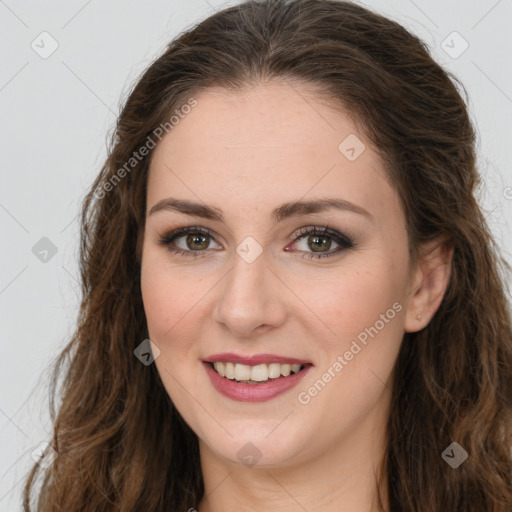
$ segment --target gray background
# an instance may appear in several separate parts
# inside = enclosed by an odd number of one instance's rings
[[[0,204],[0,226],[3,245],[0,273],[1,354],[0,389],[0,511],[18,511],[24,476],[32,464],[31,453],[40,443],[51,439],[48,409],[47,366],[73,333],[79,301],[77,274],[78,234],[77,214],[84,192],[99,170],[106,155],[106,138],[116,119],[120,103],[138,76],[176,34],[222,7],[239,3],[216,0],[153,0],[149,2],[84,0],[37,1],[0,0],[1,65],[0,102],[2,153]],[[470,110],[478,131],[479,167],[486,184],[479,197],[504,256],[512,262],[512,185],[510,127],[512,108],[512,74],[510,65],[512,0],[391,0],[384,2],[369,0],[363,4],[398,21],[427,42],[437,61],[455,73],[464,83],[470,95]],[[40,252],[48,242],[39,240],[46,236],[57,249],[56,254]],[[59,46],[49,57],[43,53],[51,50],[54,39]]]

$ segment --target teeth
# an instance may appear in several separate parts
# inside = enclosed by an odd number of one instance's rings
[[[267,380],[268,378],[268,368],[266,364],[262,364],[255,366],[251,367],[250,372],[250,379],[258,382]],[[236,379],[239,380],[248,380],[246,379]]]
[[[284,376],[289,376],[291,371],[291,365],[289,364],[282,364],[281,367],[281,375]]]
[[[227,362],[215,362],[213,365],[215,370],[222,376],[232,380],[248,382],[262,382],[271,379],[275,379],[281,376],[285,377],[298,372],[301,368],[301,364],[278,364],[280,363],[263,364],[252,366]]]
[[[278,363],[272,363],[268,365],[268,377],[271,378],[276,378],[280,377],[281,373],[281,365]]]
[[[234,370],[234,374],[235,380],[239,380],[238,381],[242,380],[246,381],[251,379],[251,367],[246,365],[236,364],[235,365]]]
[[[227,362],[226,364],[225,362],[225,377],[232,380],[233,379],[235,378],[234,369],[235,365],[232,363]]]
[[[215,369],[222,377],[226,376],[226,366],[224,362],[217,362],[213,364]]]

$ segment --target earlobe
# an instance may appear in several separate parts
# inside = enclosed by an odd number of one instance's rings
[[[435,314],[441,303],[450,281],[453,247],[449,247],[446,242],[437,240],[428,243],[424,248],[422,258],[416,265],[410,289],[405,321],[405,332],[416,332],[424,328]]]

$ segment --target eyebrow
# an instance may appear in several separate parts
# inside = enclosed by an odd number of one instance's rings
[[[273,210],[271,214],[271,218],[275,224],[292,217],[322,212],[331,209],[336,209],[346,211],[350,211],[365,216],[372,221],[372,215],[362,207],[343,199],[337,198],[323,198],[306,201],[294,201],[285,203]],[[215,207],[187,200],[168,197],[157,202],[150,210],[148,216],[160,211],[176,211],[187,215],[194,216],[216,221],[224,222],[222,210]]]

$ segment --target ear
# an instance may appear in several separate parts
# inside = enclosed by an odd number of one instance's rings
[[[426,326],[439,308],[449,283],[453,253],[453,247],[449,246],[445,240],[438,238],[425,244],[421,247],[421,256],[411,272],[407,309],[405,319],[405,332],[417,332]]]

